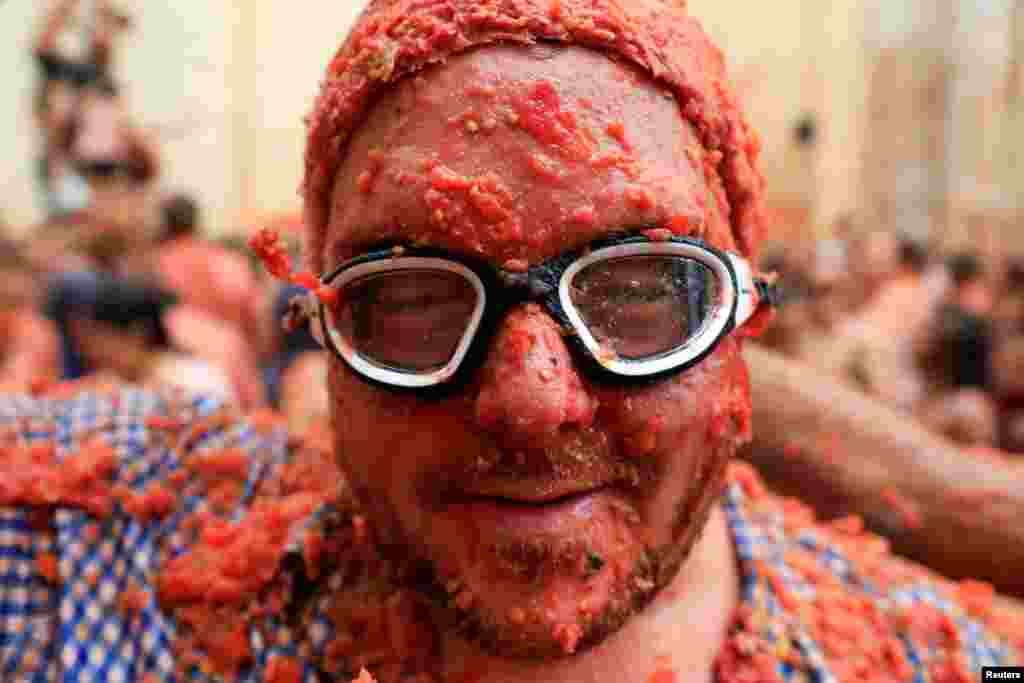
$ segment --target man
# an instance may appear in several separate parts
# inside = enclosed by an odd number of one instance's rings
[[[61,274],[48,284],[44,312],[61,336],[63,377],[74,380],[95,373],[110,373],[126,381],[147,383],[158,377],[170,377],[173,384],[216,389],[217,395],[233,397],[243,408],[253,409],[261,405],[257,366],[248,353],[250,344],[236,328],[181,300],[173,293],[140,277],[97,271],[79,271]]]
[[[37,313],[38,301],[39,278],[30,258],[21,244],[4,236],[0,236],[0,384],[17,386],[37,378],[56,378],[60,371],[58,337],[52,325]],[[4,231],[4,225],[0,221],[0,234]]]
[[[60,38],[72,21],[80,3],[76,0],[60,0],[52,5],[34,43],[34,55],[41,69],[42,80],[35,101],[36,118],[43,134],[44,148],[40,164],[41,184],[46,193],[48,214],[56,221],[67,221],[87,210],[99,225],[129,223],[140,219],[139,201],[159,170],[158,154],[153,145],[130,120],[118,95],[118,87],[112,75],[113,52],[116,36],[131,26],[131,19],[107,2],[98,2],[93,9],[87,56],[81,62],[62,55],[59,48]]]
[[[156,268],[163,285],[174,291],[184,299],[217,317],[235,325],[252,339],[261,323],[257,310],[261,303],[255,274],[248,260],[242,255],[220,245],[206,241],[202,235],[199,206],[191,196],[177,193],[162,202],[163,228],[159,246],[156,250]]]
[[[241,354],[247,367],[256,367],[266,343],[266,297],[247,258],[222,246],[202,239],[200,209],[196,201],[188,195],[176,194],[162,201],[163,230],[159,246],[154,250],[155,274],[161,285],[176,294],[180,300],[227,326],[246,343],[234,352]],[[260,404],[266,399],[260,383],[253,377],[239,385],[240,395],[248,406]]]
[[[843,377],[867,393],[906,414],[914,414],[928,396],[927,378],[918,366],[915,351],[927,334],[928,327],[947,288],[946,279],[941,269],[928,267],[927,253],[922,246],[906,238],[893,244],[899,247],[898,269],[891,271],[875,291],[870,301],[837,325],[828,337],[807,346],[806,361],[831,374]],[[884,244],[888,240],[864,239]]]
[[[314,329],[332,352],[329,376],[334,435],[289,440],[265,416],[246,426],[202,399],[132,394],[43,402],[58,415],[58,438],[68,439],[114,416],[110,443],[82,437],[66,452],[13,444],[11,459],[54,486],[42,490],[23,474],[4,491],[20,507],[59,499],[52,546],[18,509],[7,516],[15,567],[0,613],[19,619],[0,646],[5,668],[26,679],[110,680],[151,679],[314,681],[360,675],[360,681],[673,681],[913,679],[968,680],[982,665],[1016,660],[1012,628],[983,586],[954,587],[887,555],[882,540],[861,534],[854,519],[819,528],[800,505],[767,496],[750,470],[726,468],[737,446],[749,438],[749,385],[739,350],[742,335],[755,332],[770,291],[748,268],[761,232],[761,181],[753,166],[757,153],[721,79],[721,59],[694,22],[676,4],[417,2],[372,2],[333,63],[312,122],[306,182],[309,259],[323,280],[315,282]],[[278,274],[288,274],[280,246],[265,234],[255,241]],[[13,420],[39,409],[25,400],[9,408]],[[24,575],[33,583],[30,597],[13,589]],[[70,454],[90,467],[56,468]]]

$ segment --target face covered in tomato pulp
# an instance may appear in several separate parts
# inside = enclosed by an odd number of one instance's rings
[[[392,558],[417,564],[427,590],[462,635],[489,653],[510,657],[566,656],[595,645],[619,629],[680,571],[720,492],[725,464],[748,433],[749,386],[736,335],[727,337],[705,361],[687,371],[644,384],[611,383],[588,377],[567,345],[559,325],[541,307],[526,302],[503,313],[480,368],[457,391],[437,397],[373,386],[333,357],[329,377],[338,458],[368,511],[381,545]],[[533,265],[606,236],[658,228],[697,237],[718,248],[733,248],[725,196],[712,161],[671,93],[642,72],[594,50],[545,46],[492,46],[465,53],[399,82],[375,103],[350,142],[335,181],[323,259],[326,271],[381,244],[427,245],[510,268]]]

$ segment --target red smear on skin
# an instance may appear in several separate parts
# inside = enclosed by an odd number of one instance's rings
[[[654,193],[647,187],[641,187],[634,186],[626,188],[626,201],[641,211],[650,211],[654,206]]]
[[[738,332],[741,337],[748,338],[757,338],[763,335],[774,320],[777,313],[775,309],[769,306],[760,306],[747,321]]]
[[[528,164],[532,171],[539,177],[550,182],[555,182],[563,179],[554,166],[554,162],[550,159],[540,154],[530,154]]]
[[[430,172],[430,184],[432,188],[442,192],[447,192],[453,190],[469,190],[473,185],[473,181],[468,177],[456,173],[451,169],[443,165],[435,165]]]
[[[572,221],[581,225],[590,226],[594,225],[596,221],[596,213],[594,205],[587,205],[576,208],[571,215]]]
[[[914,501],[898,492],[895,488],[887,487],[881,493],[882,500],[887,503],[892,511],[895,512],[903,526],[908,529],[913,530],[920,529],[923,525],[923,520],[921,510]]]
[[[318,531],[308,530],[305,535],[302,546],[303,559],[307,575],[314,580],[318,578],[320,565],[327,545],[323,534]]]
[[[783,456],[788,459],[797,459],[801,457],[802,453],[802,447],[797,441],[790,441],[785,444],[782,450]]]
[[[648,679],[648,683],[675,683],[676,679],[676,674],[674,670],[661,668],[657,670],[649,675]]]
[[[483,178],[469,190],[470,201],[487,223],[494,224],[506,221],[511,217],[511,213],[507,207],[511,202],[511,195],[501,187],[494,176],[488,176]]]
[[[562,110],[560,97],[552,84],[545,81],[532,87],[527,95],[513,100],[513,106],[518,116],[518,125],[539,142],[557,149],[561,155],[571,160],[582,162],[590,159],[593,154],[593,147],[579,126],[574,115],[570,112]]]
[[[672,234],[670,230],[664,229],[652,229],[641,232],[648,239],[655,242],[667,242],[672,238]]]
[[[579,641],[582,636],[582,628],[577,624],[557,624],[553,630],[553,636],[560,644],[563,651],[567,654],[573,654],[576,650]]]
[[[625,136],[625,128],[623,122],[612,122],[605,128],[608,135],[618,142],[627,153],[633,151],[633,147],[628,141]]]
[[[371,192],[375,175],[369,170],[365,170],[356,178],[356,186],[358,191],[363,194],[368,194]]]
[[[475,84],[466,89],[466,94],[470,97],[493,98],[496,96],[497,92],[496,88],[492,85],[488,84]]]
[[[727,477],[730,481],[738,483],[742,488],[747,496],[756,501],[766,495],[766,490],[762,481],[754,468],[750,464],[739,461],[733,461],[728,464]]]
[[[38,377],[30,381],[29,386],[30,395],[34,397],[40,397],[49,392],[55,383],[52,379],[44,377]]]
[[[307,271],[292,274],[289,279],[291,283],[302,287],[308,290],[316,290],[320,285],[319,279],[312,273]]]

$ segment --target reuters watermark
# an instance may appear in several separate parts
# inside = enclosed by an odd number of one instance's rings
[[[1024,682],[1024,667],[983,667],[981,677],[981,682],[990,681],[1019,681]]]

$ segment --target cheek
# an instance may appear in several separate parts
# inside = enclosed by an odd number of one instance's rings
[[[442,461],[452,453],[470,449],[474,445],[473,435],[466,427],[466,401],[457,398],[438,401],[425,401],[413,395],[391,391],[368,384],[355,376],[336,359],[332,358],[329,373],[330,403],[338,463],[356,483],[375,490],[410,487],[417,473]]]
[[[714,353],[697,366],[665,381],[648,387],[597,390],[600,403],[600,418],[619,439],[624,454],[630,457],[654,457],[673,454],[703,445],[710,451],[724,445],[739,445],[749,438],[750,404],[749,376],[739,351],[739,341],[730,338],[725,340]]]

